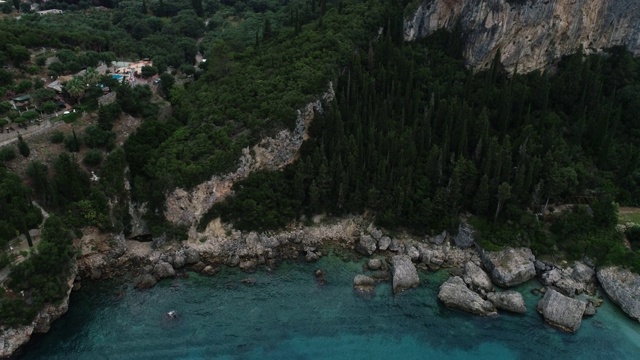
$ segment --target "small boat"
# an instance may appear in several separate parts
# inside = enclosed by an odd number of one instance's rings
[[[166,313],[166,314],[168,318],[170,318],[174,319],[178,317],[178,315],[176,311],[174,310],[172,310]]]

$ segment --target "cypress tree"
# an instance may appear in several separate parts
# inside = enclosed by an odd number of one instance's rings
[[[30,149],[28,145],[21,135],[18,135],[18,149],[20,154],[24,157],[28,157],[30,153]]]
[[[480,216],[485,216],[489,209],[490,202],[489,185],[488,176],[485,174],[481,179],[481,181],[473,201],[473,208],[476,214]]]

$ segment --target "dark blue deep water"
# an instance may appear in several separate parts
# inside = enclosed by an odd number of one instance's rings
[[[501,314],[490,318],[475,317],[445,308],[437,300],[438,287],[448,276],[447,272],[421,273],[421,287],[393,296],[389,282],[380,284],[374,296],[363,297],[352,290],[353,277],[362,271],[364,261],[344,261],[335,256],[326,256],[317,263],[285,262],[274,272],[259,271],[249,276],[234,269],[224,269],[213,278],[191,273],[187,279],[164,280],[151,290],[138,291],[123,280],[84,284],[82,289],[72,295],[70,311],[53,325],[49,333],[34,339],[27,348],[23,359],[351,359],[640,359],[640,323],[632,321],[607,300],[594,317],[584,320],[578,334],[566,334],[547,326],[535,311],[536,297],[528,291],[539,284],[530,283],[518,288],[527,299],[528,313],[524,315]],[[318,267],[326,272],[326,285],[319,285],[313,275]],[[179,313],[179,320],[168,320],[164,314],[173,308]],[[241,279],[254,277],[255,285],[242,284]]]

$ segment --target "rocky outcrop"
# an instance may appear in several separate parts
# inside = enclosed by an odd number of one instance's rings
[[[619,305],[624,312],[632,318],[640,321],[640,275],[631,272],[617,267],[606,267],[608,268],[599,269],[597,273],[597,277],[602,287],[612,300],[614,302]]]
[[[585,312],[586,304],[579,300],[568,297],[550,288],[548,288],[543,297],[539,302],[536,309],[542,314],[546,322],[553,326],[565,331],[574,332],[580,327],[582,318]]]
[[[469,248],[475,244],[474,234],[474,230],[470,224],[466,223],[461,223],[459,226],[457,235],[455,237],[454,241],[456,245],[461,248]]]
[[[439,300],[443,302],[448,307],[457,309],[477,315],[493,315],[497,314],[496,307],[490,302],[484,299],[478,294],[470,290],[466,285],[463,279],[457,276],[454,276],[441,285],[438,296]]]
[[[535,258],[530,249],[526,248],[514,248],[509,247],[497,252],[484,251],[480,251],[480,256],[485,267],[489,272],[494,283],[501,287],[512,287],[523,283],[533,278],[536,274],[534,263]]]
[[[216,203],[221,201],[232,193],[231,189],[234,183],[247,177],[251,173],[258,170],[277,170],[282,168],[294,161],[303,142],[308,137],[307,131],[315,113],[323,111],[323,104],[332,100],[335,96],[332,84],[330,82],[328,91],[322,95],[320,99],[310,103],[298,112],[295,129],[291,131],[287,129],[280,131],[274,138],[266,138],[251,148],[245,148],[239,161],[237,169],[233,172],[222,175],[215,175],[209,180],[195,187],[192,191],[188,192],[183,189],[178,188],[167,197],[165,215],[167,220],[174,224],[191,226],[191,230],[189,234],[191,239],[197,240],[198,236],[195,227],[203,215]]]
[[[492,292],[487,294],[487,299],[496,306],[496,308],[516,313],[524,314],[527,310],[522,294],[518,292],[510,290],[510,291],[501,292],[497,293]]]
[[[463,281],[473,290],[481,293],[485,293],[489,292],[493,290],[493,285],[490,278],[485,271],[481,269],[478,265],[470,261],[465,264],[464,271]]]
[[[28,325],[11,328],[0,328],[0,358],[5,358],[10,356],[21,346],[27,343],[34,333],[44,333],[48,332],[52,323],[68,311],[69,302],[69,298],[77,272],[77,268],[74,264],[67,283],[67,291],[60,304],[46,304],[38,313],[33,321]]]
[[[626,45],[633,54],[640,55],[640,8],[636,0],[550,0],[544,1],[528,0],[524,1],[498,0],[423,0],[416,9],[407,9],[412,12],[405,20],[405,40],[411,41],[425,36],[440,28],[453,29],[459,22],[463,40],[463,54],[469,66],[476,69],[487,67],[500,49],[502,63],[511,71],[518,63],[518,71],[525,72],[541,68],[564,55],[575,52],[580,46],[588,52],[596,52],[602,49],[618,45]]]
[[[409,256],[407,255],[394,255],[391,260],[393,279],[393,292],[397,293],[404,290],[418,286],[420,282],[417,271]]]

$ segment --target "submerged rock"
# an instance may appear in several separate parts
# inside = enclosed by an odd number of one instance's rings
[[[499,309],[521,314],[526,313],[527,309],[522,295],[516,291],[509,290],[504,292],[496,293],[492,292],[487,294],[487,299],[492,303]]]
[[[614,303],[618,304],[625,313],[636,320],[640,320],[640,275],[631,272],[617,267],[610,267],[598,270],[597,277],[606,293],[607,293]]]
[[[536,309],[542,314],[546,322],[553,326],[565,331],[574,332],[578,330],[581,324],[581,320],[585,312],[586,304],[579,300],[573,299],[558,292],[553,289],[548,289],[543,297],[539,302]]]
[[[376,258],[368,260],[367,267],[371,270],[380,270],[382,267],[382,261],[379,259]]]
[[[134,282],[134,287],[137,289],[145,289],[153,287],[157,282],[156,278],[150,274],[143,274],[136,278]]]
[[[508,247],[499,252],[482,251],[480,255],[484,266],[488,269],[492,279],[499,287],[512,287],[523,283],[533,278],[536,274],[534,263],[535,258],[530,249],[526,248],[514,248]]]
[[[391,261],[392,265],[393,281],[393,292],[397,293],[404,290],[418,286],[420,282],[417,271],[409,256],[407,255],[394,255]]]
[[[357,275],[356,275],[353,282],[354,286],[354,288],[360,291],[365,291],[367,292],[375,290],[376,280],[368,276],[360,274],[359,274]]]
[[[438,296],[439,300],[443,302],[448,307],[457,309],[477,315],[493,315],[497,314],[495,305],[489,301],[485,300],[478,294],[470,290],[466,285],[462,277],[454,276],[441,285]]]

